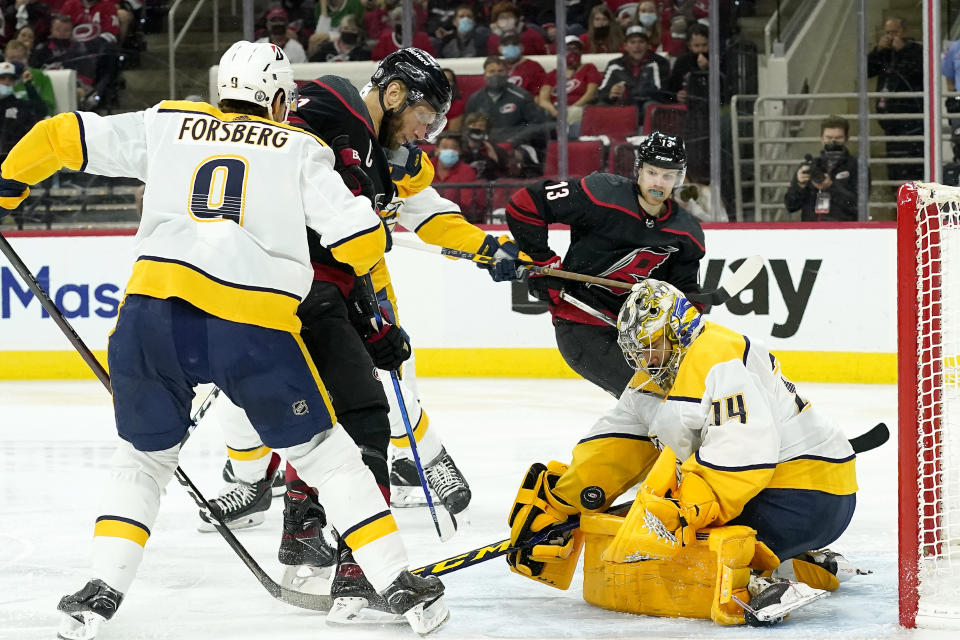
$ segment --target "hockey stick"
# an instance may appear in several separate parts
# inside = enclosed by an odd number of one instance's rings
[[[267,591],[274,597],[291,605],[308,609],[324,611],[329,610],[332,601],[329,597],[306,594],[285,588],[275,582],[259,565],[225,525],[219,517],[213,514],[208,501],[178,465],[174,475],[200,509],[210,516],[213,525]],[[0,249],[21,276],[28,287],[101,382],[108,392],[113,394],[109,375],[90,350],[81,339],[65,317],[4,237],[0,233]],[[198,409],[191,427],[185,435],[184,442],[219,392],[216,387]]]
[[[560,296],[563,300],[571,304],[579,309],[600,320],[613,327],[616,327],[616,321],[601,312],[593,307],[569,294],[564,291],[560,291]]]
[[[748,257],[716,290],[684,295],[693,302],[714,305],[721,305],[737,294],[753,281],[763,267],[763,258],[757,255]],[[452,258],[469,260],[482,265],[491,265],[498,261],[493,257],[424,243],[394,236],[393,245],[409,248]],[[526,269],[535,274],[556,277],[625,290],[632,289],[632,284],[616,280],[533,265],[526,262],[521,262]]]
[[[868,431],[861,435],[848,440],[856,454],[872,450],[884,444],[889,438],[889,431],[886,424],[881,422],[876,425]]]
[[[511,546],[509,538],[499,541],[411,570],[412,573],[422,576],[438,576],[474,566],[494,558],[503,556],[518,549],[532,547],[544,541],[555,534],[574,530],[580,526],[580,516],[572,516],[565,522],[549,527],[521,545]],[[619,515],[629,510],[633,503],[632,500],[612,507],[604,513],[614,515]]]
[[[419,454],[403,396],[400,387],[398,373],[393,369],[390,373],[399,408],[404,425],[419,478],[436,531],[442,542],[446,539],[441,529],[435,506],[433,502]],[[453,519],[454,529],[457,521]]]

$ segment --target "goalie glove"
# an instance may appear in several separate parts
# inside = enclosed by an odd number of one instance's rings
[[[348,188],[354,196],[365,196],[374,204],[376,196],[375,188],[372,180],[363,169],[358,152],[350,144],[349,138],[345,133],[332,140],[331,147],[335,155],[335,169],[339,174]]]
[[[518,245],[505,234],[497,238],[491,235],[487,235],[476,253],[482,256],[488,256],[494,258],[494,262],[486,264],[478,264],[478,268],[487,269],[495,282],[521,280],[525,277],[523,261]]]
[[[572,531],[558,532],[552,536],[550,532],[551,528],[566,521],[572,515],[579,511],[553,494],[552,489],[560,477],[566,470],[568,466],[554,461],[548,467],[539,462],[532,465],[525,476],[508,519],[511,530],[510,547],[520,547],[507,555],[507,562],[515,572],[534,578],[543,574],[546,564],[565,562],[576,552],[578,556],[582,540],[573,535]]]

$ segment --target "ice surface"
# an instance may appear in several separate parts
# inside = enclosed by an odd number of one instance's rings
[[[116,439],[109,399],[97,382],[0,382],[0,639],[20,640],[56,638],[56,601],[86,583],[89,545],[101,484]],[[850,528],[832,547],[875,574],[845,583],[837,593],[798,612],[780,626],[766,630],[718,627],[707,621],[650,618],[606,611],[587,605],[581,598],[578,577],[565,593],[510,574],[501,558],[445,577],[451,620],[431,637],[442,638],[923,638],[940,637],[933,632],[908,632],[897,627],[896,536],[896,435],[889,444],[858,458],[858,508]],[[532,461],[568,460],[571,447],[613,400],[582,380],[472,379],[427,379],[419,381],[424,404],[455,460],[472,485],[471,524],[446,543],[439,543],[426,509],[396,510],[413,564],[419,566],[507,537],[505,518],[523,474]],[[329,627],[320,614],[288,607],[269,596],[217,534],[198,534],[196,508],[175,480],[170,485],[137,579],[116,617],[101,631],[101,640],[120,639],[307,639],[417,637],[406,627]],[[854,437],[882,420],[896,430],[896,390],[893,386],[801,384],[805,396],[824,407]],[[181,466],[209,497],[217,494],[225,451],[217,426],[203,423],[183,450]],[[239,532],[239,538],[275,578],[282,573],[276,559],[282,507],[277,499],[263,526]]]

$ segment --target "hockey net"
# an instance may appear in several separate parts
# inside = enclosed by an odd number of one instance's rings
[[[898,192],[898,300],[899,490],[900,622],[905,626],[960,628],[960,188],[928,183],[907,183]]]

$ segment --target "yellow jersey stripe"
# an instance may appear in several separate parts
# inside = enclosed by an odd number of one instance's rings
[[[144,525],[134,520],[117,516],[101,516],[97,518],[94,533],[94,537],[114,537],[127,539],[138,544],[143,547],[150,535],[149,529]]]
[[[271,453],[271,449],[264,445],[263,445],[250,449],[234,449],[228,446],[227,446],[228,457],[233,460],[244,461],[250,461],[260,459]]]
[[[84,169],[86,162],[86,151],[82,131],[82,122],[78,113],[62,113],[36,124],[12,149],[2,165],[2,177],[32,185],[41,182],[64,167],[77,171]]]
[[[345,532],[342,537],[343,541],[354,551],[391,533],[398,531],[396,523],[390,511],[383,511],[359,523]]]
[[[333,406],[317,369],[299,333],[290,333],[301,350],[301,352],[322,397],[326,410],[330,417],[331,424],[335,425],[337,422]]]
[[[835,460],[813,457],[803,457],[778,464],[772,478],[765,488],[776,489],[799,489],[820,491],[836,495],[848,495],[858,492],[855,467],[855,459],[852,455],[849,459]]]
[[[460,213],[451,213],[434,215],[419,225],[416,230],[416,235],[426,243],[472,252],[477,250],[483,243],[486,237],[486,232],[467,221]]]
[[[299,334],[301,323],[296,314],[300,300],[296,295],[278,290],[262,288],[258,289],[218,280],[195,267],[186,263],[152,256],[140,256],[134,265],[131,277],[127,284],[126,295],[138,294],[161,299],[177,297],[212,315],[226,320]]]
[[[374,226],[359,232],[330,245],[329,248],[334,258],[338,261],[352,266],[357,275],[363,275],[370,271],[383,257],[386,245],[386,232],[382,222]]]
[[[419,443],[423,436],[429,428],[429,419],[425,411],[421,410],[421,417],[417,424],[413,430],[414,440]],[[399,448],[410,448],[409,438],[406,434],[399,436],[391,437],[391,444]]]

